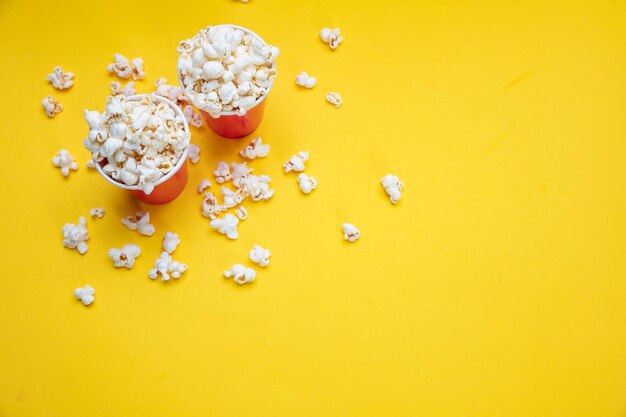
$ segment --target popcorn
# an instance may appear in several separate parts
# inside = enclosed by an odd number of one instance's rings
[[[60,168],[63,176],[68,177],[70,170],[74,171],[78,170],[78,165],[75,161],[74,157],[70,155],[68,151],[62,148],[57,154],[57,155],[52,158],[52,162],[55,167]]]
[[[349,223],[345,223],[342,225],[342,229],[344,234],[344,239],[350,242],[353,242],[360,238],[360,231],[353,225]]]
[[[213,220],[217,218],[215,217],[228,208],[218,204],[217,199],[210,191],[204,194],[204,198],[202,204],[202,214],[206,217],[208,217]]]
[[[95,161],[94,163],[93,159],[89,159],[91,160],[86,161],[86,167],[91,169],[95,169]]]
[[[105,209],[103,208],[92,208],[90,211],[90,215],[91,217],[95,217],[102,218],[103,217],[105,213]]]
[[[210,222],[211,227],[217,230],[220,234],[224,234],[230,239],[237,239],[238,237],[237,226],[239,221],[236,217],[231,214],[226,214],[223,219],[216,218]]]
[[[317,83],[317,79],[314,77],[309,76],[309,74],[304,71],[297,75],[295,79],[295,83],[299,86],[310,89],[314,87],[315,87],[316,83]]]
[[[164,237],[163,242],[163,250],[169,254],[173,253],[180,243],[180,240],[177,233],[169,232],[167,232]]]
[[[211,184],[209,180],[205,179],[203,179],[200,183],[197,188],[198,193],[201,193],[206,189],[211,187]]]
[[[234,191],[226,187],[221,187],[221,191],[223,199],[223,207],[226,209],[234,207],[240,204],[246,196],[245,196],[243,191],[240,190]]]
[[[113,261],[114,268],[126,267],[127,269],[131,269],[135,263],[135,259],[141,254],[141,249],[137,245],[133,244],[128,244],[119,249],[115,248],[109,249],[108,254],[109,258]]]
[[[194,112],[194,107],[191,105],[185,105],[183,108],[183,113],[188,123],[192,125],[197,128],[198,128],[202,127],[203,123],[202,119],[200,115],[200,114]]]
[[[323,42],[328,44],[331,49],[332,50],[336,49],[343,39],[341,37],[339,28],[330,29],[328,28],[323,28],[320,32],[320,37]]]
[[[157,95],[165,98],[173,102],[182,108],[189,103],[183,92],[181,88],[177,86],[168,85],[166,78],[161,77],[155,81],[156,90],[153,92]]]
[[[246,283],[250,283],[254,281],[256,277],[256,271],[241,264],[234,264],[229,270],[225,270],[223,274],[225,278],[231,278],[232,276],[234,282],[241,285]]]
[[[170,277],[178,280],[187,269],[187,265],[173,260],[169,252],[163,251],[159,257],[155,262],[154,268],[149,271],[148,276],[154,280],[161,274],[162,281],[169,281]]]
[[[72,249],[76,249],[81,255],[87,252],[88,248],[87,244],[85,243],[89,238],[85,218],[81,216],[77,225],[69,223],[65,224],[62,229],[63,237],[63,245],[67,248]]]
[[[216,183],[221,184],[228,181],[232,179],[232,176],[229,164],[223,161],[220,161],[214,173],[214,174],[216,178]]]
[[[70,72],[64,72],[61,66],[57,66],[53,69],[53,73],[47,75],[46,80],[53,85],[54,88],[61,90],[70,88],[73,84],[73,80],[74,74]]]
[[[151,236],[155,233],[155,228],[150,222],[150,214],[147,212],[138,211],[135,215],[132,215],[121,219],[121,222],[129,229],[134,231],[135,230],[139,232],[139,234],[147,236]]]
[[[404,188],[404,184],[399,180],[397,176],[391,174],[387,174],[381,179],[381,183],[386,192],[390,199],[393,204],[396,204],[401,197],[401,190]]]
[[[261,200],[266,201],[270,199],[274,194],[274,190],[269,188],[269,183],[272,179],[266,175],[257,176],[251,174],[241,179],[241,187],[239,190],[243,189],[244,192],[251,197],[253,201],[259,201]]]
[[[201,151],[198,145],[192,143],[192,144],[189,145],[188,156],[192,163],[195,164],[200,161],[200,157],[199,155]]]
[[[298,174],[298,184],[300,189],[303,193],[308,194],[314,189],[317,187],[317,182],[314,177],[310,176],[310,177],[303,173]]]
[[[342,104],[342,99],[339,93],[335,92],[328,92],[326,96],[326,100],[330,103],[334,105],[335,108],[339,108]]]
[[[250,174],[253,170],[252,168],[248,168],[246,162],[240,163],[233,162],[231,165],[232,167],[232,174],[233,184],[237,187],[241,187],[241,181]]]
[[[125,57],[121,54],[115,53],[114,58],[115,62],[108,65],[106,70],[110,73],[115,73],[119,77],[123,79],[127,79],[131,78],[134,80],[139,80],[143,79],[145,74],[143,70],[143,60],[140,58],[135,58],[130,61]]]
[[[246,220],[248,217],[248,213],[245,207],[244,206],[240,206],[236,209],[235,213],[239,220]]]
[[[259,137],[252,140],[250,144],[245,148],[239,152],[242,157],[252,160],[258,157],[262,158],[266,157],[269,153],[270,149],[270,145],[261,143],[263,138]]]
[[[62,111],[63,107],[61,103],[56,100],[52,95],[48,95],[43,99],[41,103],[48,117],[51,118]]]
[[[231,112],[242,116],[258,102],[272,85],[276,76],[275,61],[279,54],[278,48],[264,44],[253,36],[231,26],[208,26],[191,39],[181,41],[177,49],[179,54],[178,73],[184,90],[194,106],[208,113],[214,118],[218,118],[222,113]]]
[[[190,135],[185,119],[170,106],[155,95],[147,95],[137,100],[133,99],[127,101],[125,95],[108,96],[105,113],[100,114],[96,111],[85,110],[85,118],[90,128],[88,137],[83,141],[84,146],[90,151],[95,162],[102,163],[104,173],[120,183],[139,187],[144,193],[149,194],[153,191],[156,182],[173,170],[189,144]]]
[[[88,306],[93,303],[95,299],[94,295],[96,291],[87,283],[83,288],[79,287],[74,290],[74,296],[84,304],[82,305]]]
[[[131,96],[136,94],[136,92],[133,81],[128,82],[124,88],[121,87],[121,83],[117,81],[113,81],[110,85],[110,92],[112,96],[118,95]]]
[[[259,264],[259,266],[264,267],[268,266],[270,261],[271,252],[268,250],[260,246],[255,244],[253,249],[250,250],[249,255],[250,260],[254,263]]]
[[[302,151],[295,155],[294,155],[283,165],[285,174],[293,171],[299,172],[304,171],[305,167],[304,162],[308,161],[309,155],[308,151]]]

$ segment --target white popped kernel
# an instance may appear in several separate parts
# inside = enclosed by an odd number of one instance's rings
[[[91,169],[95,169],[95,161],[94,163],[93,159],[89,159],[91,160],[86,161],[86,167]]]
[[[47,75],[46,80],[53,85],[53,87],[59,90],[70,88],[73,84],[73,80],[74,74],[70,72],[64,72],[61,66],[56,66],[53,71],[53,73]]]
[[[183,113],[188,123],[192,125],[197,128],[198,128],[202,127],[203,123],[202,118],[200,114],[195,112],[193,106],[191,105],[186,105],[181,109],[183,109]]]
[[[268,201],[273,195],[275,190],[268,187],[271,180],[270,176],[264,175],[259,176],[250,174],[242,178],[238,186],[239,187],[238,191],[243,190],[244,196],[250,196],[253,201]]]
[[[162,281],[169,281],[170,277],[176,279],[180,278],[187,269],[187,265],[173,260],[169,252],[163,251],[159,257],[155,262],[154,268],[149,271],[148,276],[153,280],[161,276]]]
[[[114,267],[118,268],[122,267],[126,267],[127,269],[131,269],[135,263],[135,259],[141,254],[141,249],[137,245],[133,244],[126,244],[121,249],[113,248],[109,249],[108,254],[109,258],[112,260]]]
[[[235,213],[238,218],[243,221],[244,219],[245,221],[248,217],[248,213],[245,207],[244,206],[240,206],[236,209]]]
[[[229,188],[223,186],[221,189],[224,210],[230,208],[235,207],[241,203],[244,199],[246,197],[243,190],[237,189],[237,191],[234,191]]]
[[[105,209],[100,207],[101,208],[92,208],[90,211],[90,216],[93,217],[101,218],[103,217],[105,213]]]
[[[78,224],[67,223],[62,227],[63,239],[63,245],[67,248],[72,249],[76,249],[81,255],[87,252],[88,248],[87,244],[85,243],[89,238],[85,218],[81,215]]]
[[[167,232],[164,237],[163,242],[163,250],[170,254],[173,253],[180,243],[180,240],[177,233],[169,232]]]
[[[256,277],[256,271],[241,264],[234,264],[229,270],[225,270],[223,274],[225,278],[233,278],[233,281],[241,285],[247,283],[253,282]]]
[[[298,176],[298,184],[300,189],[303,193],[308,194],[314,189],[317,187],[317,182],[315,178],[311,176],[307,176],[306,174],[302,173],[301,172]]]
[[[349,223],[345,223],[342,225],[342,229],[344,234],[344,239],[350,242],[353,242],[360,238],[360,231],[353,225]]]
[[[121,83],[117,81],[113,81],[110,85],[110,92],[112,96],[118,95],[131,96],[136,94],[136,92],[133,81],[128,82],[124,88],[121,87]]]
[[[307,73],[303,71],[295,77],[295,82],[297,85],[302,87],[311,89],[312,88],[316,86],[317,80],[316,78],[311,76]]]
[[[73,293],[76,298],[81,301],[83,305],[88,306],[93,303],[95,299],[94,295],[96,291],[88,284],[86,284],[85,287],[80,287],[75,289]]]
[[[273,83],[276,75],[275,61],[279,54],[278,48],[264,44],[259,40],[239,29],[226,25],[204,28],[192,38],[180,42],[177,50],[180,54],[177,65],[179,78],[187,96],[195,107],[204,111],[214,118],[218,118],[223,112],[230,112],[242,116],[262,99]]]
[[[55,167],[60,168],[62,175],[66,177],[69,175],[70,170],[74,171],[78,170],[78,165],[75,161],[74,157],[70,155],[68,151],[62,148],[57,154],[57,155],[52,158],[52,162]]]
[[[242,157],[247,159],[252,160],[258,157],[261,158],[266,157],[269,153],[270,149],[270,145],[262,143],[262,137],[254,138],[249,145],[239,152]]]
[[[230,239],[237,239],[238,235],[237,226],[239,221],[238,218],[231,214],[225,214],[224,219],[217,218],[211,221],[210,224],[212,228],[217,229],[218,233],[226,235]]]
[[[202,214],[206,217],[208,217],[213,220],[218,215],[222,212],[226,210],[227,208],[223,206],[218,204],[217,199],[214,194],[209,191],[204,194],[204,197],[201,208],[202,208]]]
[[[62,104],[55,99],[52,95],[48,95],[43,99],[41,103],[45,111],[46,115],[50,118],[54,117],[56,114],[60,113],[63,109]]]
[[[154,93],[159,96],[163,97],[173,102],[182,108],[190,103],[186,97],[185,97],[184,93],[180,87],[167,84],[167,79],[162,77],[155,81],[155,89]]]
[[[219,162],[217,167],[215,171],[214,172],[215,177],[218,184],[221,184],[228,181],[232,179],[231,169],[229,164],[223,161],[222,161],[220,162]]]
[[[328,92],[326,96],[326,100],[330,103],[334,105],[335,108],[339,108],[342,104],[342,98],[339,93],[335,92]]]
[[[323,42],[328,44],[332,51],[337,48],[337,47],[343,40],[340,34],[340,29],[338,28],[331,29],[327,28],[323,28],[320,32],[320,37]]]
[[[188,156],[190,160],[193,164],[195,164],[200,161],[200,157],[199,155],[201,151],[198,145],[197,145],[193,143],[189,145]]]
[[[143,60],[140,58],[135,58],[130,61],[121,54],[115,53],[114,58],[115,62],[108,65],[106,70],[110,73],[115,73],[119,78],[126,79],[132,78],[134,80],[139,80],[143,79],[145,74],[143,70]]]
[[[404,187],[404,185],[397,176],[391,174],[387,174],[381,179],[381,183],[392,203],[396,204],[401,197],[401,191]]]
[[[309,155],[308,151],[302,151],[295,155],[294,155],[283,165],[285,174],[293,171],[299,172],[304,171],[305,167],[304,162],[308,161]]]
[[[249,253],[249,257],[252,262],[258,264],[262,267],[265,267],[269,265],[270,261],[271,252],[267,249],[255,244],[253,248]]]
[[[201,193],[206,189],[211,187],[211,184],[209,180],[207,179],[202,179],[197,188],[198,193]]]
[[[122,218],[121,221],[127,228],[134,231],[135,230],[139,232],[139,234],[147,236],[151,236],[155,233],[155,228],[150,222],[150,214],[147,212],[138,211],[135,215],[131,215],[125,218]]]

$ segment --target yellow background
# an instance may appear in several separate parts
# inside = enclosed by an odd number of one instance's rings
[[[3,0],[0,4],[2,182],[0,316],[0,416],[354,416],[609,417],[626,416],[626,4],[623,0],[555,1],[306,1],[251,0],[248,5],[232,0],[172,2],[35,2]],[[168,206],[144,207],[85,167],[83,108],[102,110],[113,77],[104,70],[115,52],[145,59],[146,79],[136,84],[139,92],[152,91],[154,80],[162,75],[175,82],[176,44],[208,24],[231,23],[247,26],[281,49],[278,78],[267,104],[265,120],[256,133],[273,146],[269,158],[250,163],[256,172],[270,175],[277,194],[269,203],[246,203],[251,217],[240,225],[240,238],[233,242],[211,230],[194,187],[222,160],[237,161],[236,152],[248,142],[220,139],[205,128],[193,130],[192,140],[202,148],[200,164],[190,166],[190,181],[183,195]],[[151,281],[146,275],[159,253],[163,233],[176,230],[183,240],[174,257],[190,265],[187,273],[177,282]],[[272,249],[272,261],[251,286],[238,286],[220,276],[232,263],[245,262],[254,242]],[[88,219],[89,251],[83,256],[62,246],[61,227],[100,205],[108,210],[103,220]],[[298,190],[295,174],[283,175],[281,165],[290,155],[305,148],[312,154],[306,172],[318,178],[319,188],[307,197]],[[105,252],[133,241],[144,250],[133,270],[114,270]],[[158,233],[149,239],[126,229],[118,219],[142,208],[149,209]],[[390,171],[407,183],[401,202],[392,207],[378,181]],[[65,180],[49,160],[62,147],[77,157],[81,169]],[[44,79],[56,64],[76,74],[74,88],[58,93]],[[323,26],[340,27],[345,42],[333,52],[317,38]],[[88,283],[96,288],[96,303],[87,309],[72,297],[73,288]],[[66,109],[50,121],[39,102],[51,92]],[[339,228],[346,220],[360,227],[363,237],[353,245],[344,242]],[[298,89],[292,80],[302,69],[319,78],[316,89]],[[337,111],[323,99],[326,91],[340,91],[345,101]]]

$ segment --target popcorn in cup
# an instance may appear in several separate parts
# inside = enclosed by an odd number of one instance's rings
[[[234,25],[225,25],[210,26],[202,30],[192,38],[181,42],[177,49],[180,55],[178,61],[178,77],[181,88],[189,100],[199,111],[210,128],[220,136],[235,139],[249,135],[259,126],[263,118],[265,103],[277,73],[275,61],[279,54],[279,48],[266,44],[260,36],[248,29]]]
[[[140,94],[127,97],[120,95],[107,97],[106,111],[101,114],[96,111],[85,110],[85,118],[90,127],[89,136],[83,142],[85,146],[92,154],[96,169],[107,181],[116,186],[127,190],[140,201],[150,204],[163,204],[174,200],[185,188],[188,179],[187,160],[190,138],[190,131],[182,110],[175,104],[169,100],[154,94]]]

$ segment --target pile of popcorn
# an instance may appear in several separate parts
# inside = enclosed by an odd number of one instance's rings
[[[85,110],[85,118],[89,126],[89,136],[83,141],[84,145],[92,154],[93,159],[102,166],[104,172],[118,182],[131,186],[138,186],[145,194],[150,194],[154,188],[154,184],[173,169],[189,146],[190,136],[188,125],[184,117],[180,115],[168,104],[155,95],[146,95],[140,100],[127,100],[124,95],[108,96],[105,112],[101,114],[96,111]]]
[[[177,50],[180,55],[178,62],[178,72],[184,91],[195,107],[209,113],[213,118],[217,118],[224,112],[233,112],[241,116],[254,106],[259,98],[263,97],[272,85],[276,75],[275,61],[279,54],[279,48],[267,45],[251,35],[231,26],[209,26],[190,39],[180,42]]]

